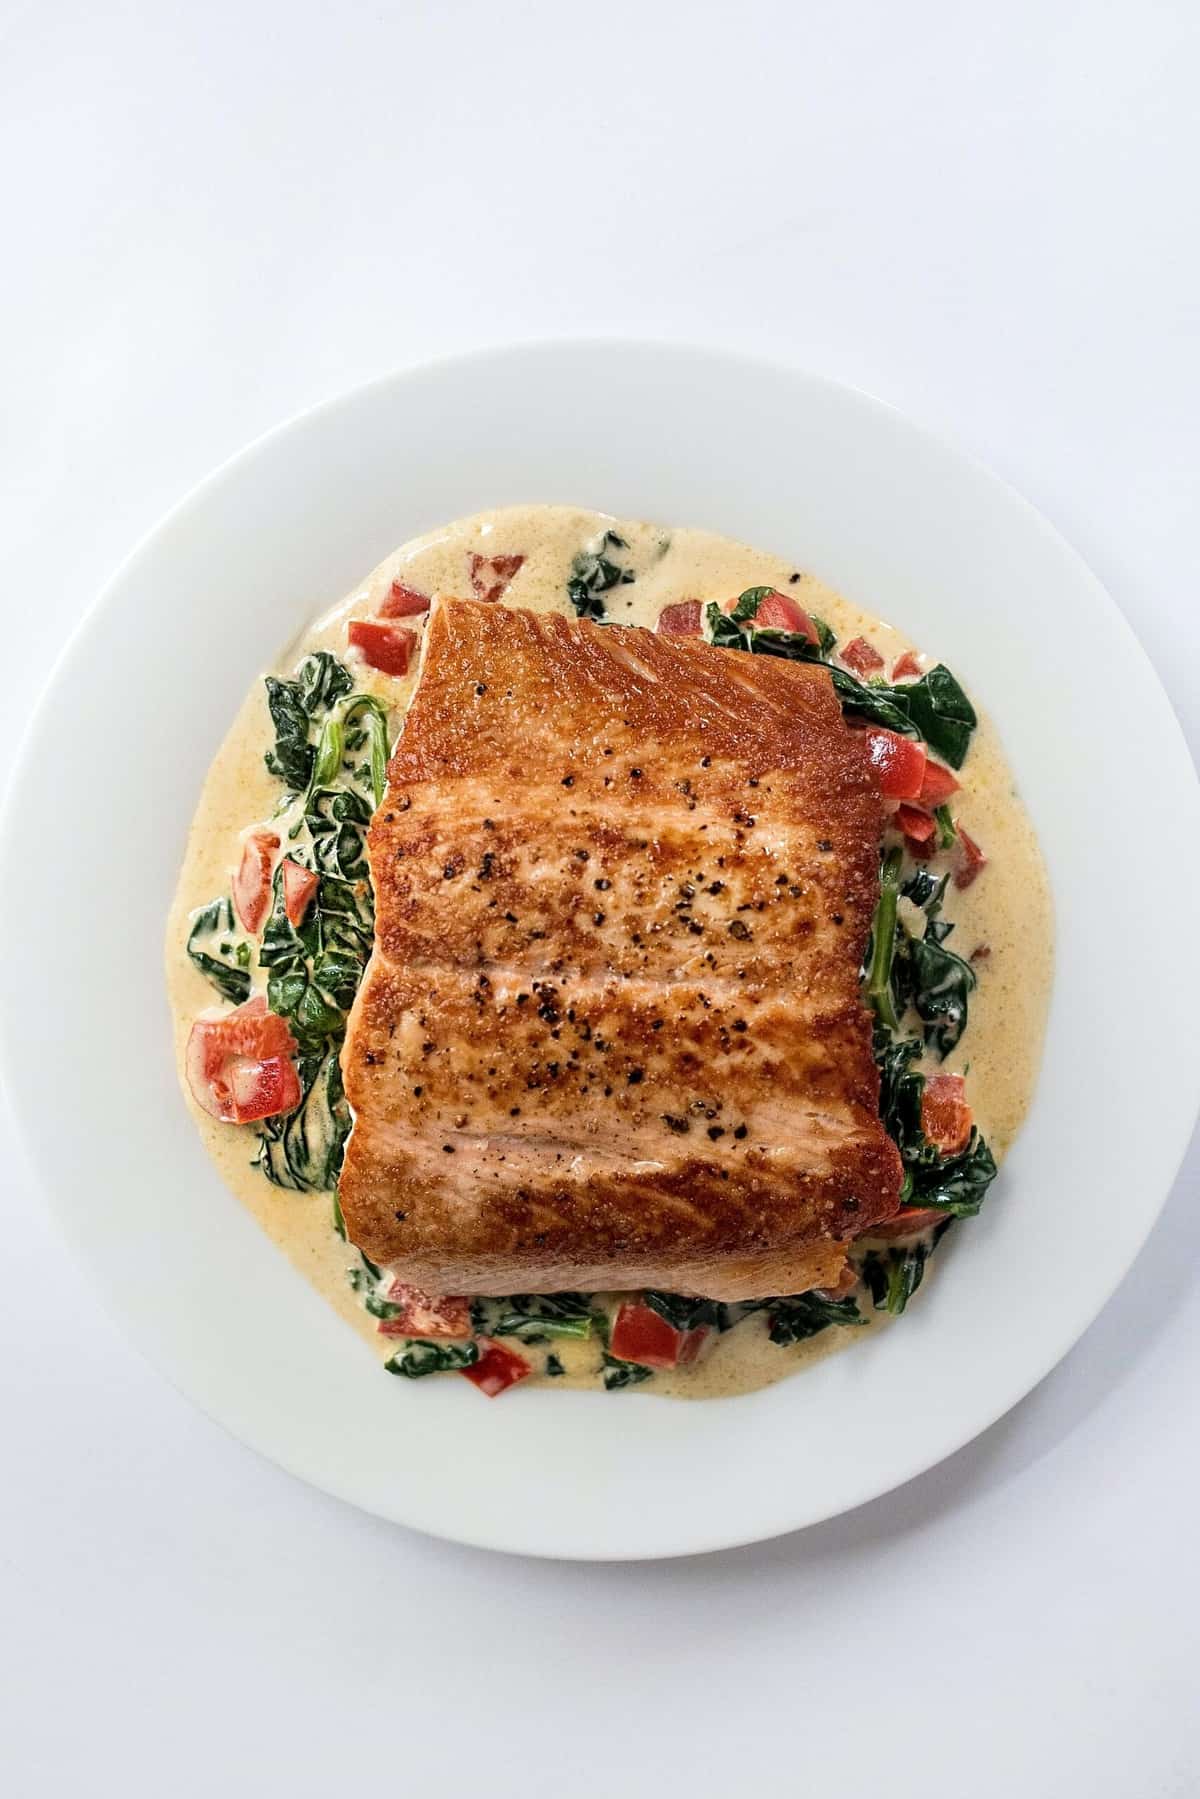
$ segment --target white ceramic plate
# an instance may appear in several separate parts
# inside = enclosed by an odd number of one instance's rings
[[[68,1235],[135,1341],[179,1388],[246,1442],[310,1482],[396,1521],[474,1544],[560,1557],[629,1558],[682,1554],[773,1536],[865,1502],[924,1470],[982,1431],[1047,1373],[1087,1327],[1129,1266],[1164,1201],[1195,1115],[1198,1067],[1192,998],[1176,967],[1200,883],[1200,806],[1194,774],[1170,707],[1137,643],[1094,577],[1047,523],[995,478],[873,400],[811,376],[707,352],[647,345],[579,343],[507,349],[387,378],[283,426],[220,470],[158,528],[115,578],[63,656],[24,748],[5,818],[0,940],[21,949],[5,968],[5,1068],[34,1165]],[[1043,1074],[1029,1122],[980,1218],[953,1236],[940,1276],[899,1326],[754,1396],[692,1405],[635,1395],[518,1391],[491,1405],[466,1383],[388,1379],[226,1192],[208,1163],[176,1090],[160,959],[163,926],[200,780],[252,678],[302,626],[400,542],[441,522],[488,507],[530,500],[567,502],[739,536],[812,570],[943,656],[996,718],[1048,860],[1058,916],[1058,964]],[[1140,877],[1112,858],[1112,820],[1136,821]],[[70,834],[43,829],[65,793],[72,795]],[[53,1081],[44,1062],[45,1016],[56,1019]]]

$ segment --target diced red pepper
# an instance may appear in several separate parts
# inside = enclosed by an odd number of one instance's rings
[[[430,597],[410,587],[398,580],[393,580],[389,594],[379,607],[379,618],[392,619],[419,615],[429,610],[431,603]]]
[[[412,630],[400,625],[369,620],[351,620],[348,627],[348,640],[350,645],[360,650],[368,664],[381,672],[396,676],[407,674],[417,638]]]
[[[388,1303],[402,1307],[398,1318],[379,1321],[380,1334],[412,1337],[461,1339],[471,1336],[470,1301],[464,1297],[431,1296],[420,1289],[396,1279],[389,1286],[386,1296]]]
[[[853,639],[844,646],[838,653],[842,662],[857,674],[866,676],[879,670],[884,666],[884,659],[870,642],[860,636]]]
[[[610,1352],[615,1358],[653,1368],[666,1369],[689,1365],[697,1359],[709,1334],[708,1327],[698,1326],[686,1331],[677,1329],[651,1307],[639,1302],[624,1302],[619,1309],[612,1329]]]
[[[964,1076],[956,1074],[936,1074],[926,1078],[921,1107],[921,1128],[926,1138],[945,1156],[955,1156],[965,1150],[970,1139],[973,1121],[972,1109],[965,1099]]]
[[[302,1094],[296,1069],[290,1058],[297,1046],[285,1021],[269,1011],[264,997],[259,996],[231,1012],[197,1019],[190,1033],[186,1056],[186,1071],[189,1086],[199,1106],[222,1122],[243,1123],[293,1110]]]
[[[934,838],[936,831],[936,822],[933,817],[914,806],[903,802],[897,809],[895,816],[896,825],[901,830],[908,841],[924,845]]]
[[[927,759],[921,790],[917,797],[920,804],[930,810],[945,803],[951,795],[960,789],[960,783],[948,769],[932,760]]]
[[[777,590],[771,590],[761,601],[752,623],[755,628],[773,628],[802,635],[814,644],[819,644],[819,636],[810,616],[792,597]]]
[[[282,883],[285,915],[294,928],[301,924],[319,885],[319,876],[289,857],[282,863]]]
[[[882,727],[872,727],[865,732],[869,756],[878,776],[881,790],[885,797],[903,800],[917,800],[922,787],[927,759],[926,747],[919,740],[906,737]]]
[[[472,551],[468,557],[469,578],[473,589],[478,598],[487,602],[497,602],[503,595],[512,579],[523,565],[525,556],[510,554],[488,557]]]
[[[890,1219],[872,1225],[862,1234],[868,1237],[888,1240],[907,1236],[929,1229],[943,1219],[944,1214],[937,1209],[927,1208],[904,1207]]]
[[[495,1397],[533,1372],[531,1364],[518,1354],[492,1339],[479,1338],[481,1353],[476,1363],[461,1370],[462,1375],[478,1387],[489,1397]]]
[[[922,672],[920,662],[916,654],[911,651],[905,651],[894,664],[891,677],[894,682],[904,679],[919,677]]]
[[[655,630],[660,634],[698,637],[702,635],[701,602],[695,599],[669,604],[661,609]]]
[[[960,889],[968,888],[987,864],[987,858],[975,842],[957,820],[955,820],[958,842],[962,852],[963,860],[953,877],[955,886]]]
[[[241,862],[232,882],[232,899],[238,917],[244,929],[252,935],[258,935],[270,910],[274,856],[280,845],[280,838],[275,834],[264,829],[249,832],[244,841]]]

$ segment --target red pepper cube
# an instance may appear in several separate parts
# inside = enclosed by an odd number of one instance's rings
[[[687,600],[666,605],[660,612],[656,626],[657,634],[697,637],[702,636],[701,605],[700,600]]]
[[[360,650],[368,664],[381,672],[401,677],[407,673],[417,638],[412,630],[400,625],[367,620],[351,620],[348,626],[348,641],[351,646]]]
[[[707,1327],[696,1327],[688,1331],[679,1330],[653,1308],[641,1302],[623,1302],[617,1313],[610,1340],[610,1352],[615,1358],[651,1368],[668,1369],[695,1362],[709,1333]]]
[[[840,660],[849,668],[860,676],[865,676],[876,672],[884,666],[884,659],[871,643],[861,637],[856,637],[846,644],[839,652]]]
[[[462,1375],[490,1398],[495,1397],[532,1373],[531,1364],[518,1354],[492,1339],[479,1338],[481,1353],[476,1363],[461,1370]]]
[[[430,597],[411,588],[399,580],[393,580],[389,593],[379,608],[379,618],[384,619],[393,619],[420,615],[428,611],[431,605]]]
[[[915,800],[919,797],[924,780],[927,758],[925,746],[919,740],[907,737],[882,727],[872,727],[865,732],[869,756],[878,776],[881,790],[885,797],[903,800]]]

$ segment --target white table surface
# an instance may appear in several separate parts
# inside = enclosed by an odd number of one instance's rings
[[[8,3],[0,5],[0,593],[9,745],[64,637],[124,552],[211,467],[280,418],[390,367],[485,343],[575,332],[662,335],[762,350],[860,384],[949,435],[1020,487],[1090,559],[1145,643],[1195,745],[1200,735],[1200,261],[1195,224],[1200,14],[1190,0],[967,0],[527,4]],[[366,1779],[372,1791],[517,1796],[751,1791],[1140,1799],[1200,1792],[1197,1374],[1200,1369],[1200,1156],[1194,1150],[1149,1247],[1098,1323],[1041,1390],[977,1443],[896,1495],[799,1537],[702,1560],[655,1566],[556,1566],[494,1557],[416,1538],[301,1487],[201,1418],[125,1345],[45,1219],[2,1117],[0,1183],[8,1212],[0,1325],[0,1788],[14,1795],[325,1795]],[[1136,818],[1114,819],[1113,872],[1154,869]],[[103,745],[80,745],[83,802],[103,803]],[[1012,623],[1037,655],[1037,625],[1012,593]],[[1196,946],[1180,943],[1180,979],[1195,980]]]

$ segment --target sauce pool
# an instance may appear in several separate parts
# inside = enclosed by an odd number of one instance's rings
[[[710,532],[635,523],[565,506],[511,507],[450,524],[399,549],[289,647],[272,672],[289,677],[303,655],[328,649],[352,670],[356,690],[373,693],[390,709],[394,737],[416,685],[417,663],[405,677],[382,676],[346,649],[347,620],[373,617],[396,579],[428,595],[470,596],[469,557],[524,556],[500,603],[576,616],[566,588],[575,558],[614,531],[622,546],[608,553],[635,575],[600,594],[609,622],[653,627],[663,606],[684,599],[723,601],[754,585],[776,587],[828,622],[842,645],[861,635],[883,655],[886,673],[911,642],[796,565]],[[968,1074],[968,1097],[998,1162],[1013,1141],[1028,1107],[1040,1059],[1052,973],[1053,919],[1045,867],[991,721],[982,716],[962,770],[952,812],[987,854],[988,864],[968,890],[947,887],[943,916],[955,925],[953,948],[972,961],[978,977],[964,1039],[941,1067]],[[185,954],[190,913],[228,890],[245,827],[274,813],[281,788],[262,760],[274,738],[261,679],[250,691],[214,760],[200,796],[167,929],[166,961],[177,1061],[186,1102],[223,1180],[302,1274],[386,1361],[397,1342],[381,1335],[348,1282],[358,1255],[332,1229],[332,1195],[275,1188],[253,1165],[255,1128],[218,1123],[194,1103],[183,1075],[184,1051],[194,1017],[214,1003],[214,991]],[[750,1392],[868,1334],[836,1326],[791,1347],[772,1344],[761,1312],[718,1338],[709,1353],[692,1369],[659,1373],[639,1391],[696,1398]],[[546,1386],[597,1386],[595,1343],[554,1342],[564,1373]],[[1003,1204],[1002,1186],[988,1202]],[[878,1323],[867,1301],[863,1315]],[[420,630],[420,618],[401,621]]]

